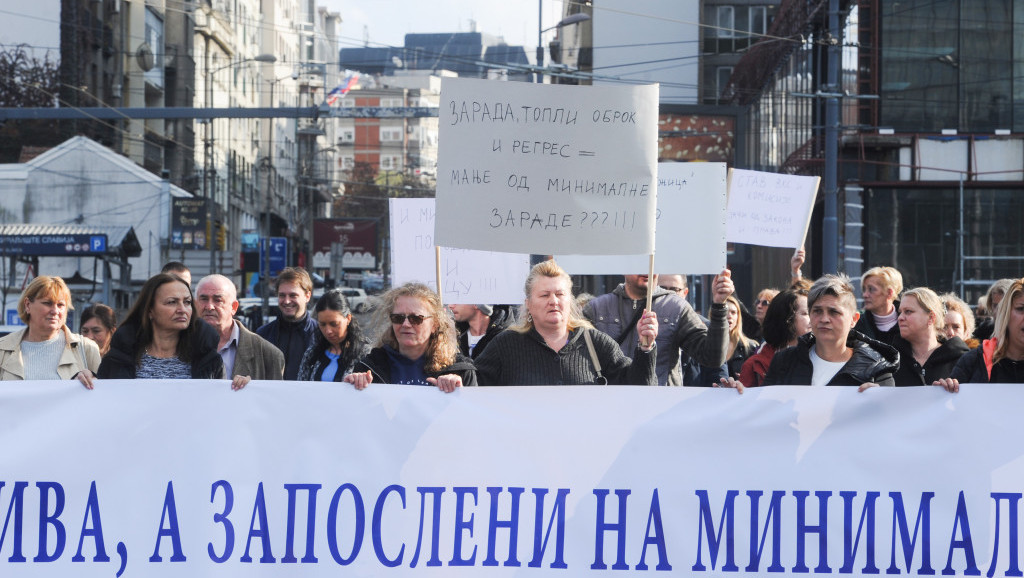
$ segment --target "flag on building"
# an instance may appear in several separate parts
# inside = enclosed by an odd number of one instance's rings
[[[326,101],[329,106],[333,106],[338,99],[343,96],[357,84],[359,79],[359,73],[351,70],[346,70],[346,73],[342,83],[330,91],[327,95]]]

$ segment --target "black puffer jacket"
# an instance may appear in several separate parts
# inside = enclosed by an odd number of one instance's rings
[[[858,386],[869,382],[884,386],[894,386],[893,375],[899,367],[900,356],[896,349],[881,342],[868,338],[856,331],[851,331],[846,345],[854,351],[852,357],[830,381],[827,385],[839,385]],[[813,366],[810,357],[810,352],[816,342],[812,333],[801,337],[795,346],[776,352],[767,373],[763,385],[810,385],[812,380]]]
[[[142,345],[137,342],[138,325],[126,322],[117,329],[111,339],[110,349],[101,362],[97,375],[100,379],[136,379],[136,349]],[[225,373],[223,361],[217,349],[219,338],[217,331],[205,322],[199,321],[195,326],[198,333],[193,343],[191,374],[191,379],[224,379]]]
[[[900,355],[900,366],[894,377],[896,386],[907,386],[930,385],[939,379],[949,378],[960,357],[971,350],[960,337],[954,337],[940,344],[939,348],[933,351],[922,367],[914,358],[912,349],[906,341],[902,340],[897,344]]]
[[[360,372],[371,371],[373,383],[391,383],[391,366],[387,351],[382,347],[373,348],[365,357],[356,362],[353,372]],[[435,372],[425,371],[427,377],[436,378],[442,375],[453,374],[461,377],[463,386],[478,386],[476,369],[471,359],[457,353],[456,359],[452,364]]]

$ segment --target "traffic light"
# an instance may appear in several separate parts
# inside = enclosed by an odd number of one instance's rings
[[[217,223],[217,235],[216,239],[217,249],[221,251],[225,251],[226,247],[227,227],[222,223]]]

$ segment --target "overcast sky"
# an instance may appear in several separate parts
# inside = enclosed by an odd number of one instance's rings
[[[318,4],[342,15],[341,46],[362,46],[366,37],[371,46],[389,45],[402,46],[405,33],[464,32],[471,30],[471,21],[475,21],[477,31],[505,38],[506,42],[514,45],[537,46],[538,0],[318,0]],[[49,50],[55,60],[59,54],[59,26],[60,0],[34,0],[24,1],[4,0],[0,5],[0,44],[7,45],[24,43],[32,46],[40,58]],[[560,18],[562,5],[560,0],[543,0],[545,27],[553,26]]]

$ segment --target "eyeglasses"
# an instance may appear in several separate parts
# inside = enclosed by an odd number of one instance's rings
[[[661,286],[662,289],[668,290],[677,293],[681,293],[684,289],[685,288],[679,287],[665,286]]]
[[[396,314],[392,313],[389,317],[392,324],[401,325],[408,319],[411,325],[418,326],[422,324],[425,319],[431,318],[431,316],[426,316],[415,314]]]
[[[769,306],[770,304],[770,300],[764,299],[760,299],[762,300],[755,301],[755,306]]]

